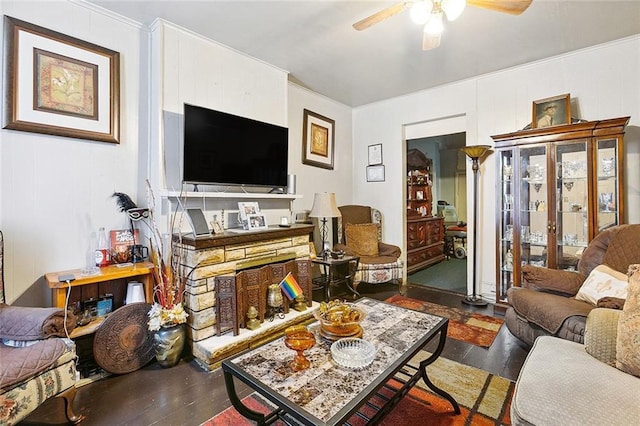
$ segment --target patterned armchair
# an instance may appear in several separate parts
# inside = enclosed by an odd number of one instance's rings
[[[403,264],[401,258],[401,249],[396,246],[382,242],[382,216],[379,210],[368,206],[348,205],[339,207],[342,216],[338,221],[338,243],[333,249],[343,250],[349,255],[356,255],[360,257],[359,265],[354,278],[354,289],[361,281],[373,284],[380,284],[395,281],[401,286],[403,277]]]
[[[34,308],[9,306],[5,304],[3,268],[3,236],[0,230],[0,425],[12,425],[18,423],[50,397],[55,396],[64,398],[67,418],[70,422],[79,423],[84,417],[74,414],[72,405],[76,390],[75,386],[76,374],[76,359],[75,344],[70,339],[55,337],[65,335],[64,324],[66,319],[69,332],[75,325],[75,318],[67,316],[59,308]]]

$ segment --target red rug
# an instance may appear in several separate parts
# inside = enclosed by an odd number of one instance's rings
[[[385,300],[385,302],[406,308],[435,315],[449,319],[448,332],[447,334],[450,338],[483,347],[489,347],[492,343],[497,335],[504,320],[495,317],[469,312],[458,309],[409,298],[399,295],[395,295]]]
[[[381,425],[394,426],[426,424],[440,426],[473,425],[511,425],[509,410],[514,387],[513,382],[481,370],[446,359],[440,358],[428,368],[430,378],[436,385],[451,394],[457,401],[461,409],[461,415],[455,415],[449,402],[427,389],[421,380],[382,421]],[[248,426],[254,423],[241,416],[232,406],[201,425],[204,426]],[[242,400],[248,407],[266,414],[271,411],[266,401],[255,393]],[[353,426],[366,424],[363,419],[355,415],[349,421]],[[428,353],[422,352],[416,357],[428,357]],[[393,380],[388,383],[393,386],[398,386]],[[366,414],[367,407],[360,409]],[[283,425],[279,420],[276,425]]]

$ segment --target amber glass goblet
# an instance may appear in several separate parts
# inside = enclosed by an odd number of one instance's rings
[[[315,335],[304,326],[295,326],[286,328],[284,342],[289,349],[296,351],[296,355],[294,358],[289,364],[293,371],[300,371],[309,368],[310,362],[304,355],[304,351],[309,349],[315,345]]]

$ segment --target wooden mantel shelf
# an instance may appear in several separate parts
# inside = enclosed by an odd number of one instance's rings
[[[181,235],[173,234],[173,241],[177,243],[181,243],[192,247],[198,250],[229,245],[238,244],[250,243],[264,240],[268,236],[269,239],[285,238],[306,235],[310,234],[314,229],[314,225],[308,224],[295,224],[288,227],[271,226],[267,229],[258,231],[239,231],[228,230],[223,233],[210,236],[196,237],[191,233]]]

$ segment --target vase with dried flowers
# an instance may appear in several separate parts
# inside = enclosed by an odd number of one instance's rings
[[[164,367],[172,367],[179,362],[185,343],[185,325],[188,315],[184,308],[184,298],[186,281],[193,270],[184,267],[181,261],[182,251],[178,248],[174,248],[170,240],[163,239],[154,216],[155,199],[149,181],[147,185],[149,201],[149,212],[150,230],[149,245],[150,260],[154,265],[153,275],[155,283],[154,292],[154,303],[148,313],[149,318],[148,325],[149,330],[155,333],[154,338],[157,361]],[[177,215],[173,215],[171,229],[173,229],[174,221]]]

